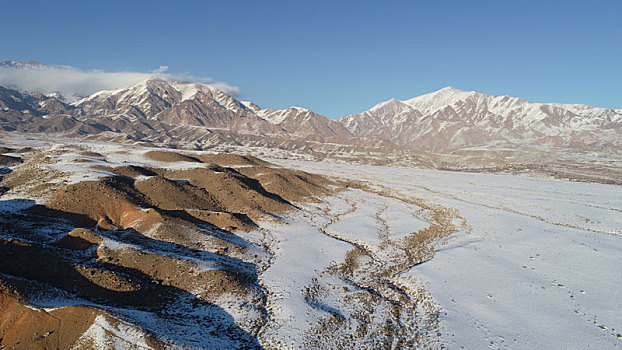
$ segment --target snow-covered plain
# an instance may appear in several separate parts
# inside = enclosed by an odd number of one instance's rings
[[[430,225],[427,210],[412,204],[407,204],[397,199],[358,189],[351,189],[323,199],[317,203],[298,203],[299,209],[285,214],[281,223],[264,223],[261,230],[268,236],[273,257],[268,267],[260,276],[261,283],[268,293],[267,309],[271,320],[264,326],[259,341],[267,347],[284,349],[319,348],[323,349],[342,348],[348,344],[357,348],[375,348],[424,346],[428,348],[440,348],[436,325],[426,325],[429,315],[436,311],[435,306],[424,304],[430,297],[417,294],[418,285],[414,279],[393,272],[392,268],[404,262],[401,242],[405,236]],[[348,255],[357,250],[366,252],[353,260],[357,261],[351,273],[343,272],[347,267]],[[395,290],[406,288],[415,292],[399,295]],[[405,294],[417,301],[397,301]],[[402,210],[399,214],[387,208]],[[397,323],[395,327],[386,326],[393,322]]]
[[[258,230],[239,234],[259,256],[259,282],[266,294],[267,321],[255,337],[264,348],[351,348],[514,349],[614,349],[622,346],[622,213],[622,186],[572,182],[528,175],[495,175],[367,166],[266,158],[265,159],[279,165],[348,180],[365,182],[367,187],[348,189],[310,203],[296,203],[298,209],[285,213],[276,221],[263,222]],[[201,322],[180,326],[147,313],[131,310],[114,310],[117,314],[181,347],[236,347],[218,336],[219,325],[243,325],[246,319],[260,318],[234,302],[222,300],[213,308],[197,308],[182,300],[170,307],[188,317],[209,316],[210,334]],[[400,265],[404,258],[403,242],[405,238],[435,223],[429,205],[457,209],[456,233],[436,243],[436,256],[422,264]],[[88,165],[101,163],[96,157],[55,155],[53,164],[42,165],[67,173],[63,180],[71,182],[106,176],[104,172],[96,172]],[[88,150],[105,154],[106,163],[146,165],[158,163],[143,156],[147,149],[103,143],[88,143]],[[4,196],[0,211],[12,213],[34,203]],[[354,259],[358,267],[347,273],[347,261],[357,249],[365,252]],[[90,341],[97,340],[104,323],[98,322],[87,336]],[[59,306],[71,303],[55,300],[51,302],[32,302],[40,306]],[[197,163],[176,162],[175,168],[205,166]],[[191,261],[199,266],[209,256],[200,254]],[[104,241],[109,248],[122,248],[110,240]],[[139,347],[142,340],[130,341]],[[155,252],[157,247],[143,247]]]
[[[439,245],[433,259],[410,269],[403,274],[422,282],[442,309],[440,327],[443,343],[450,349],[612,349],[622,347],[622,196],[622,189],[618,186],[572,182],[525,175],[494,175],[364,166],[285,160],[271,160],[282,165],[353,180],[360,180],[433,203],[457,209],[468,225]],[[348,231],[356,227],[359,239],[364,240],[375,229],[369,222],[375,211],[383,209],[382,204],[366,205],[350,225],[344,221],[331,227],[345,234],[356,234]],[[393,227],[400,227],[399,215],[394,214]],[[407,211],[400,211],[403,217],[410,215]]]

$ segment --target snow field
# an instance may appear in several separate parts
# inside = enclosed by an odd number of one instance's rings
[[[442,307],[441,332],[448,348],[534,349],[538,348],[593,349],[613,349],[622,346],[622,292],[619,288],[622,278],[622,189],[616,186],[587,183],[580,183],[527,176],[476,174],[292,161],[279,161],[285,165],[351,179],[365,178],[369,182],[422,198],[429,202],[457,209],[470,228],[458,232],[439,246],[433,259],[411,269],[403,274],[422,282]]]

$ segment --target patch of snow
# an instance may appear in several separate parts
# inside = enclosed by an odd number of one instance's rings
[[[109,316],[101,315],[97,315],[94,322],[78,340],[76,346],[78,348],[85,347],[101,349],[152,349],[152,347],[147,343],[144,332],[135,326],[117,319],[113,319],[110,323]]]
[[[299,348],[304,335],[325,313],[312,307],[305,302],[304,292],[305,287],[311,284],[314,277],[330,265],[334,261],[340,261],[348,250],[353,249],[350,244],[334,240],[318,231],[310,221],[300,216],[287,219],[287,224],[265,225],[266,229],[270,231],[277,243],[274,261],[269,268],[260,275],[261,283],[271,292],[268,301],[268,308],[272,316],[272,322],[265,327],[264,333],[265,341],[277,344],[296,344],[292,348]]]

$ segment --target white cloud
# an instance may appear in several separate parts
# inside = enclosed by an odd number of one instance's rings
[[[209,78],[203,78],[185,74],[168,73],[168,66],[162,66],[150,72],[133,72],[129,71],[115,72],[109,72],[98,70],[91,70],[87,71],[68,66],[56,66],[17,64],[2,64],[0,68],[0,85],[11,87],[24,91],[39,92],[47,94],[57,92],[68,98],[88,95],[101,90],[112,90],[125,88],[150,78],[159,78],[168,80],[201,82],[215,87],[230,95],[240,95],[239,89],[224,82],[214,82]]]
[[[160,66],[159,68],[153,71],[153,73],[166,73],[164,72],[168,71],[169,67],[167,66]]]

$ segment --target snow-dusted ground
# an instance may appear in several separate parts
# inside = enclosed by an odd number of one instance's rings
[[[423,326],[434,307],[408,301],[400,305],[400,295],[394,291],[402,287],[414,290],[408,296],[423,302],[427,296],[417,294],[418,285],[407,276],[399,276],[395,273],[388,273],[392,267],[403,262],[399,255],[404,253],[398,244],[407,235],[432,224],[424,219],[426,210],[413,204],[406,204],[400,200],[357,189],[337,193],[317,203],[298,203],[301,209],[284,214],[283,223],[263,223],[262,230],[269,238],[269,245],[274,254],[270,265],[260,276],[261,284],[268,293],[267,309],[271,318],[261,331],[260,342],[266,347],[283,349],[320,348],[324,349],[341,348],[347,343],[355,347],[373,348],[390,346],[405,347],[408,340],[414,345],[428,344],[430,348],[440,348],[440,342],[430,337],[437,336],[434,326]],[[351,275],[335,272],[335,267],[343,264],[347,254],[357,248],[365,251],[367,255],[358,262],[360,267]],[[331,330],[329,322],[336,322],[338,326]],[[387,322],[397,322],[395,327],[387,326]]]
[[[400,341],[417,335],[419,347],[461,349],[614,349],[622,346],[622,243],[622,187],[588,183],[579,183],[525,175],[497,175],[448,172],[275,159],[273,163],[329,176],[366,182],[376,189],[384,188],[400,197],[421,199],[410,202],[359,189],[342,191],[317,203],[296,204],[302,209],[283,214],[283,223],[264,222],[260,230],[238,235],[257,246],[266,246],[272,255],[263,266],[258,280],[266,292],[266,308],[269,318],[256,337],[265,348],[414,347]],[[415,266],[399,266],[397,274],[391,268],[399,265],[404,253],[400,246],[405,237],[434,223],[428,210],[415,203],[455,208],[466,221],[456,225],[460,231],[439,243],[434,259]],[[169,339],[177,344],[201,343],[205,347],[226,347],[215,332],[210,336],[205,335],[203,322],[184,328],[151,315],[129,310],[117,310],[119,314],[158,334],[169,334]],[[56,156],[54,164],[45,165],[68,174],[63,179],[72,182],[108,175],[89,168],[100,163],[97,156]],[[106,164],[166,165],[144,158],[145,148],[102,143],[88,143],[88,150],[106,154]],[[210,315],[212,321],[221,317],[223,324],[243,323],[248,311],[225,301],[219,302],[219,309],[194,308],[183,301],[174,305],[175,310],[191,317]],[[356,249],[365,251],[355,272],[345,278],[334,270]],[[24,206],[23,202],[6,196],[0,205],[0,212],[14,212]],[[93,342],[107,326],[100,321],[85,335]],[[171,165],[180,168],[205,166],[197,163],[178,162]],[[440,326],[434,323],[431,313],[440,315]],[[396,322],[387,327],[387,320]]]
[[[280,160],[272,160],[280,164],[313,172],[368,182],[434,203],[457,209],[469,225],[438,247],[434,259],[409,270],[406,274],[423,282],[446,314],[441,316],[441,331],[444,343],[450,348],[483,349],[614,349],[622,346],[622,197],[622,188],[618,186],[573,182],[528,176],[477,174]],[[381,207],[380,203],[350,216],[351,224],[333,224],[332,228],[367,241],[370,230],[370,216]],[[406,211],[384,210],[395,218],[396,227],[400,226],[400,218],[412,215]],[[348,232],[357,226],[359,232]]]
[[[265,228],[279,241],[276,247],[276,252],[273,263],[261,276],[264,287],[270,291],[267,308],[271,316],[270,322],[264,329],[265,341],[282,348],[288,346],[296,348],[300,345],[304,334],[323,314],[321,310],[313,310],[305,301],[304,291],[306,286],[311,284],[314,277],[327,267],[333,261],[342,260],[345,252],[352,248],[346,243],[337,241],[320,233],[309,221],[302,217],[288,219],[286,225],[279,224]]]
[[[76,348],[116,349],[152,349],[145,340],[143,331],[128,323],[115,319],[113,324],[103,315],[98,315],[89,329],[81,336],[76,345]]]

